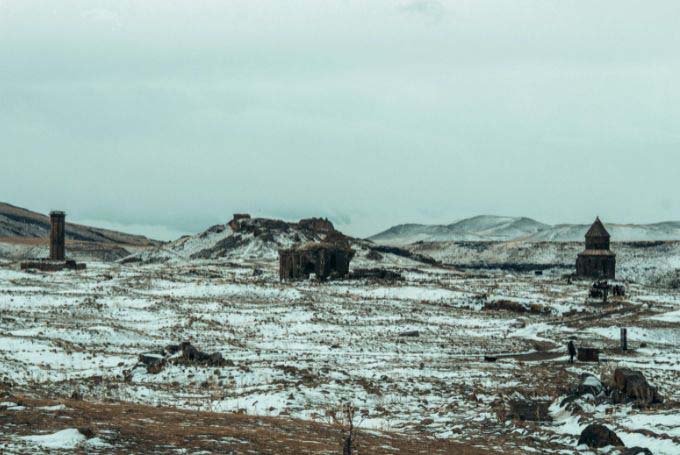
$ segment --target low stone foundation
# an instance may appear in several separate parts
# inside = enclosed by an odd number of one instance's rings
[[[86,263],[78,263],[73,260],[66,260],[62,261],[45,259],[46,260],[34,260],[22,262],[20,265],[21,270],[37,270],[46,272],[50,272],[66,270],[82,270],[86,269]]]

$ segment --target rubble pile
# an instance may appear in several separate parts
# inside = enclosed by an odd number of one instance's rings
[[[539,304],[531,304],[527,306],[522,303],[508,300],[495,300],[486,302],[483,307],[484,310],[491,310],[493,311],[502,310],[519,313],[544,314],[549,314],[551,309]]]
[[[383,281],[403,281],[404,277],[400,273],[393,271],[385,269],[379,268],[359,268],[352,271],[349,276],[350,279],[365,279]]]
[[[134,369],[138,367],[145,367],[148,373],[153,374],[159,374],[167,364],[182,365],[193,365],[207,367],[220,367],[228,365],[230,362],[224,359],[220,352],[210,353],[203,352],[194,347],[190,342],[186,341],[179,344],[180,345],[172,344],[157,352],[149,352],[140,354],[138,364],[131,370],[126,370],[125,377],[129,376]]]

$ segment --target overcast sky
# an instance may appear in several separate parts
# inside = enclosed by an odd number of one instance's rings
[[[545,222],[590,222],[597,213],[608,222],[651,222],[680,218],[680,1],[451,0],[239,1],[162,0],[0,0],[0,200],[43,212],[56,208],[67,210],[71,220],[90,222],[166,238],[229,220],[233,211],[289,219],[313,216],[328,216],[345,232],[363,237],[404,222],[444,223],[479,214],[530,216]]]

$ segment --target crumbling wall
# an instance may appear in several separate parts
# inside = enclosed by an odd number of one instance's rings
[[[313,273],[321,280],[325,280],[332,276],[344,277],[348,275],[350,262],[354,254],[354,250],[340,246],[330,245],[319,243],[286,249],[279,250],[279,266],[280,278],[282,281],[293,280],[298,280],[306,278]]]

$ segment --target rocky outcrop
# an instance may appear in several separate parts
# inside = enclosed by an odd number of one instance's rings
[[[334,224],[333,226],[332,222],[325,218],[309,218],[305,219],[301,219],[298,224],[300,228],[304,229],[318,233],[329,233],[335,231]]]

